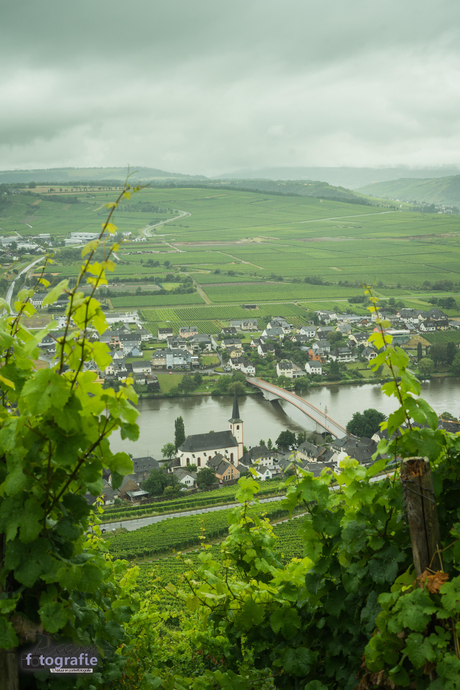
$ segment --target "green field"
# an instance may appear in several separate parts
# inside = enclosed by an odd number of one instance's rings
[[[449,342],[460,343],[460,330],[458,330],[445,332],[443,331],[424,333],[422,337],[432,344],[438,343],[445,344]]]
[[[133,233],[118,251],[117,279],[140,279],[154,275],[160,278],[168,273],[191,275],[203,292],[189,295],[135,295],[112,297],[110,304],[113,308],[143,308],[153,333],[160,323],[177,320],[159,312],[173,311],[180,320],[212,321],[217,329],[220,321],[248,316],[240,307],[249,302],[264,307],[273,302],[283,304],[301,301],[306,306],[345,300],[360,293],[362,283],[372,283],[381,297],[416,298],[423,295],[422,283],[448,280],[460,286],[460,222],[457,216],[427,214],[304,197],[284,196],[219,189],[145,189],[116,210],[115,224],[124,232]],[[18,232],[25,236],[47,232],[62,241],[70,231],[98,231],[107,212],[104,204],[114,199],[114,190],[91,194],[77,193],[77,204],[59,203],[44,196],[14,195],[0,213],[0,223],[4,233]],[[57,248],[56,263],[47,270],[57,280],[62,276],[76,276],[79,262],[60,261]],[[146,209],[163,208],[161,216],[171,221],[151,231],[152,236],[143,242],[132,241],[143,236],[141,231],[159,217]],[[185,307],[195,304],[210,312],[201,317]],[[179,209],[191,215],[173,221]],[[178,305],[185,305],[179,316]]]

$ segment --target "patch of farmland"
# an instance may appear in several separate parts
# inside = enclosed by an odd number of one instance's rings
[[[286,300],[293,300],[322,297],[326,299],[333,297],[347,297],[362,294],[362,290],[359,288],[335,286],[320,286],[316,285],[291,283],[287,284],[267,283],[264,283],[251,286],[234,286],[230,287],[216,286],[208,286],[206,292],[209,298],[214,302],[248,302]]]
[[[436,343],[446,344],[449,342],[460,343],[460,330],[456,330],[454,331],[440,331],[429,333],[424,333],[423,338],[428,341],[432,344],[438,344]]]
[[[150,296],[140,295],[125,297],[120,297],[110,298],[114,308],[127,307],[140,307],[176,305],[200,303],[204,303],[204,301],[198,293],[191,293],[193,294],[173,295],[154,295]]]
[[[189,273],[195,279],[198,284],[206,285],[211,284],[240,283],[260,282],[261,276],[256,277],[249,275],[245,275],[229,276],[222,273],[216,275],[213,273],[209,274]]]

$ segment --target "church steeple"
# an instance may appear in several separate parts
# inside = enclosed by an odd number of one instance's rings
[[[229,420],[229,428],[238,443],[238,462],[244,454],[243,447],[243,422],[240,416],[239,412],[238,397],[235,389],[233,405],[232,416]]]
[[[240,418],[239,411],[238,398],[236,390],[235,391],[234,396],[233,407],[232,416],[229,422],[239,422],[243,421]]]

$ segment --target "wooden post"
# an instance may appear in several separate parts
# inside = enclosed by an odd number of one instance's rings
[[[19,679],[18,656],[17,648],[10,650],[0,650],[0,688],[3,690],[19,690]]]
[[[402,461],[401,477],[408,518],[412,547],[414,564],[417,577],[428,568],[435,572],[442,570],[441,558],[438,552],[440,544],[440,536],[436,504],[430,463],[427,457],[410,457]]]

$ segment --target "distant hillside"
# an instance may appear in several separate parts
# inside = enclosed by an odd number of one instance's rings
[[[460,207],[460,175],[434,179],[400,179],[379,183],[371,184],[364,186],[359,189],[361,193],[382,198],[398,199],[402,201],[423,203],[452,206]]]
[[[30,170],[0,171],[0,184],[27,183],[31,182],[44,183],[58,183],[85,182],[124,181],[127,173],[127,167],[115,167],[113,168],[57,168]],[[207,179],[202,176],[191,176],[178,173],[172,173],[152,168],[134,166],[130,169],[134,173],[131,180],[144,182],[154,180],[188,179],[192,180]]]
[[[294,180],[278,180],[278,181],[263,179],[223,180],[219,179],[193,183],[193,186],[216,188],[226,188],[244,191],[248,191],[263,192],[272,194],[306,196],[345,202],[363,204],[367,205],[372,203],[361,195],[343,187],[332,186],[327,183],[323,182],[308,180],[304,181]],[[184,186],[187,182],[178,181],[170,183],[176,186]]]
[[[143,167],[133,168],[134,173],[131,178],[132,183],[140,182],[151,186],[170,187],[183,187],[188,186],[218,188],[227,188],[276,194],[306,196],[353,203],[366,204],[372,203],[361,195],[343,187],[330,185],[326,182],[307,180],[234,179],[210,179],[203,176],[192,176],[176,173],[172,173],[157,169]],[[127,168],[53,168],[51,169],[7,171],[0,171],[0,184],[28,184],[32,182],[39,184],[47,183],[52,184],[111,184],[123,182],[126,178]]]
[[[372,183],[405,178],[436,178],[460,174],[460,169],[456,166],[433,168],[408,168],[402,166],[391,168],[339,167],[278,167],[258,169],[242,169],[232,172],[219,175],[219,179],[235,180],[250,179],[293,180],[320,180],[334,186],[341,186],[353,190]]]

